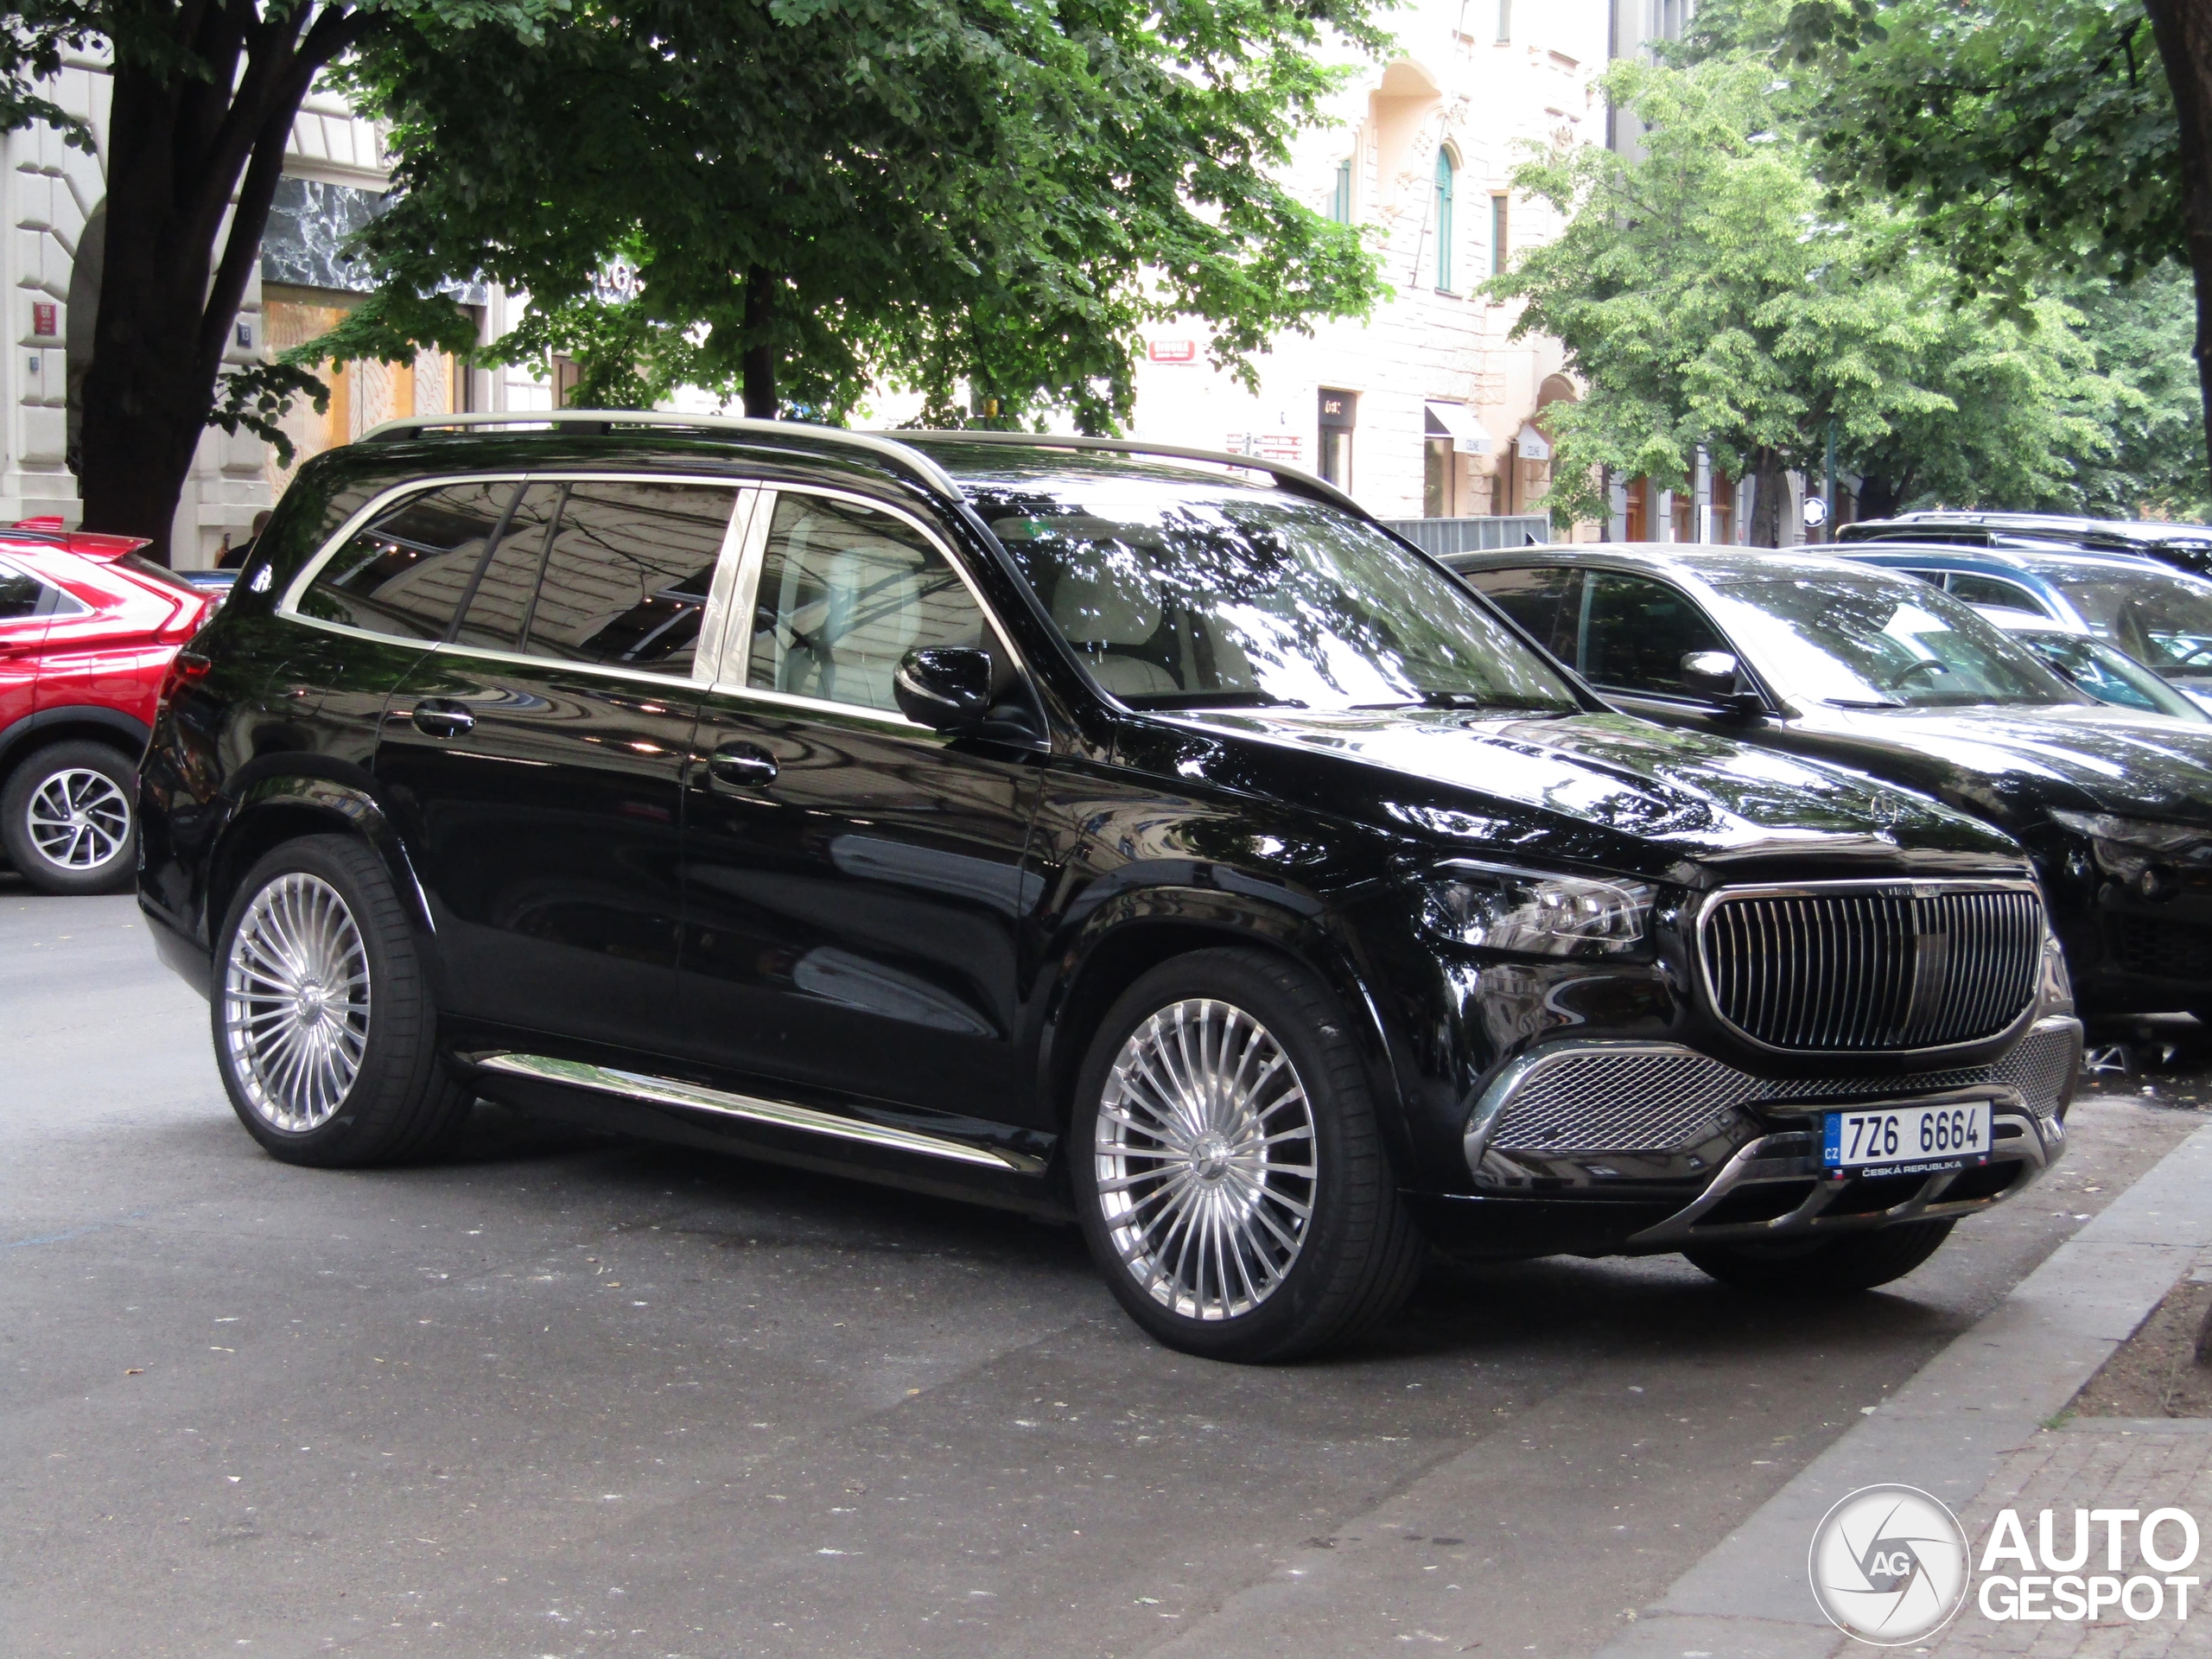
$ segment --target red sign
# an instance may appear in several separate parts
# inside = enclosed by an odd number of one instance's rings
[[[1157,363],[1194,363],[1197,359],[1197,342],[1191,339],[1170,340],[1153,340],[1148,345],[1148,354],[1151,360]]]
[[[58,336],[58,305],[52,302],[33,302],[33,336],[41,338],[54,338]]]
[[[1303,464],[1303,442],[1301,434],[1264,433],[1257,435],[1249,451],[1262,459],[1294,464]]]

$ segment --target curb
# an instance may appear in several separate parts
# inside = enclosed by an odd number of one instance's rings
[[[1852,1428],[1681,1578],[1661,1599],[1592,1659],[1827,1659],[1854,1644],[1820,1614],[1808,1581],[1807,1556],[1815,1525],[1837,1500],[1859,1486],[1891,1479],[1917,1485],[1961,1511],[1982,1491],[2002,1458],[2021,1448],[2062,1409],[2212,1245],[2212,1125],[2191,1134],[2017,1286],[1999,1306],[1930,1361],[1892,1399]]]

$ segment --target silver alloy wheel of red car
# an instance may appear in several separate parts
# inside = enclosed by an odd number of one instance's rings
[[[372,1003],[368,955],[355,918],[336,888],[314,874],[295,870],[277,876],[255,893],[232,934],[224,968],[222,1035],[238,1084],[255,1112],[274,1128],[297,1135],[317,1128],[333,1118],[353,1087],[366,1047]]]
[[[29,841],[39,855],[60,869],[86,874],[101,868],[126,853],[131,845],[131,805],[128,795],[105,773],[88,767],[71,766],[56,770],[40,781],[31,792],[25,809],[25,828]]]
[[[1221,1321],[1249,1313],[1279,1288],[1299,1258],[1313,1213],[1318,1171],[1313,1109],[1288,1055],[1268,1028],[1238,1007],[1211,998],[1181,1000],[1158,1010],[1131,1032],[1115,1059],[1096,1119],[1096,1189],[1109,1235],[1126,1271],[1162,1306],[1185,1318]]]

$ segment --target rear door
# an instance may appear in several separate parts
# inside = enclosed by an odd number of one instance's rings
[[[0,558],[0,742],[10,728],[34,712],[41,651],[53,608],[63,598],[57,590],[14,563]]]
[[[705,676],[699,651],[718,564],[742,519],[747,493],[729,483],[658,477],[533,477],[460,594],[457,625],[406,674],[386,708],[374,766],[382,793],[400,822],[436,922],[448,976],[446,1005],[461,1018],[628,1049],[667,1052],[678,1046],[682,784]]]

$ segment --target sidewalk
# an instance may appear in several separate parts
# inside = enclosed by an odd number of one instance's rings
[[[1807,1553],[1815,1525],[1837,1500],[1862,1485],[1906,1483],[1938,1496],[1960,1516],[1978,1548],[1996,1510],[2177,1504],[2212,1521],[2212,1425],[2084,1418],[2045,1427],[2212,1245],[2212,1125],[2191,1135],[2017,1287],[2004,1303],[1936,1357],[1891,1402],[1847,1433],[1684,1576],[1596,1659],[1831,1659],[1843,1652],[1870,1652],[1824,1620],[1807,1581]],[[2212,1651],[2212,1609],[2185,1624],[1991,1624],[1969,1607],[1929,1645],[1904,1650],[1963,1659],[1984,1654],[2152,1656]]]

